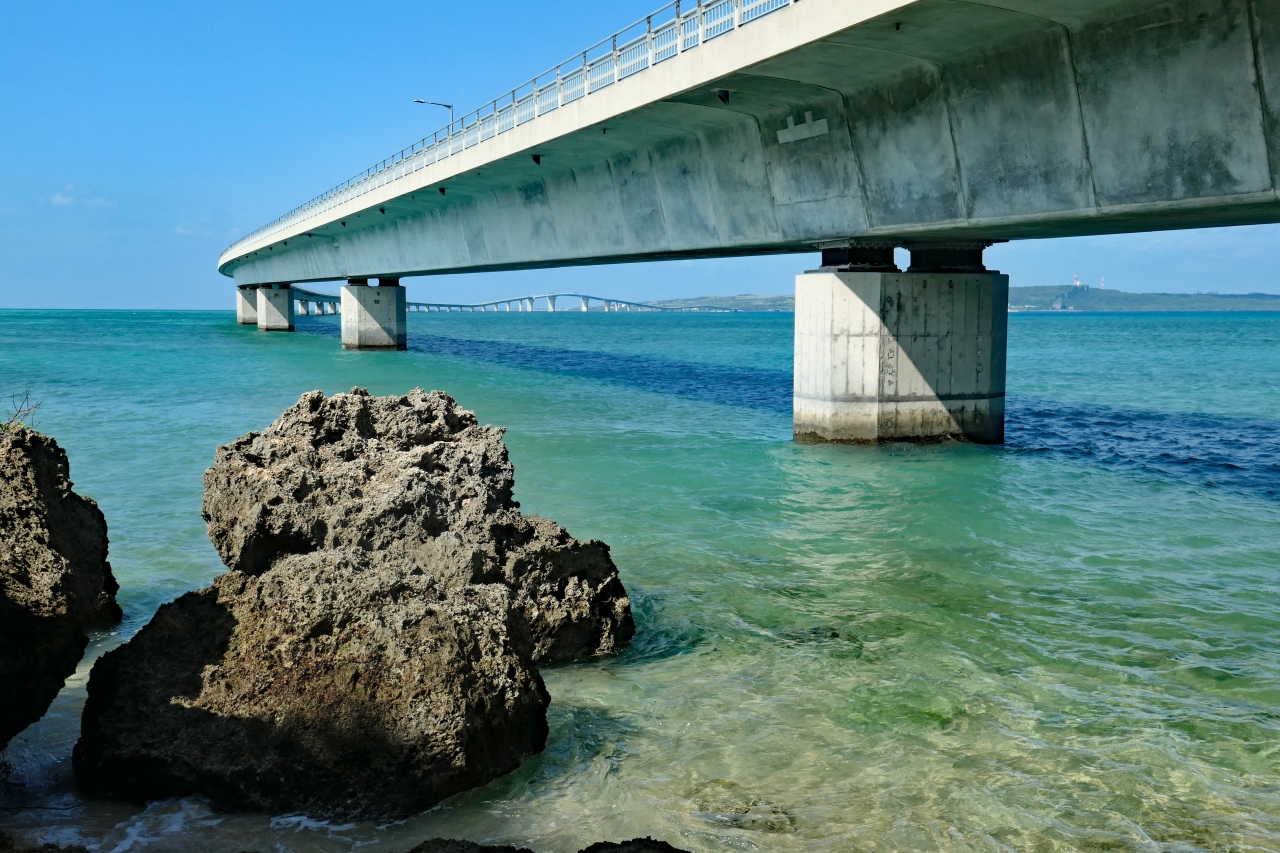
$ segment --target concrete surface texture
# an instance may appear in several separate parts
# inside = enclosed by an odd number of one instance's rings
[[[257,326],[260,331],[294,331],[295,305],[292,288],[287,285],[275,285],[257,288]]]
[[[851,237],[1012,239],[1280,220],[1275,188],[1280,159],[1275,125],[1280,103],[1280,0],[1185,0],[1169,3],[1099,0],[912,1],[803,0],[595,93],[285,230],[234,246],[220,258],[220,269],[241,284],[806,250]]]
[[[984,443],[1003,442],[1008,276],[992,272],[853,272],[820,270],[796,277],[794,392],[794,431],[798,440],[852,442],[961,438]]]
[[[379,283],[378,287],[365,284],[343,286],[341,290],[341,338],[343,350],[387,349],[404,351],[407,346],[406,330],[407,320],[405,288],[396,283]]]
[[[254,288],[241,287],[236,290],[236,312],[238,325],[257,325],[257,296]]]

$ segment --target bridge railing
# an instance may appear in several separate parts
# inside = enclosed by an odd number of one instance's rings
[[[801,0],[676,0],[653,13],[432,134],[389,157],[236,241],[229,250],[290,226],[441,161],[668,60]]]

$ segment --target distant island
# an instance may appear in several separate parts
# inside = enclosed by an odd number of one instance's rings
[[[1186,294],[1172,293],[1132,293],[1111,289],[1094,288],[1087,285],[1010,287],[1009,308],[1011,312],[1034,311],[1142,312],[1147,311],[1280,311],[1280,295],[1259,293],[1239,294],[1199,293]]]
[[[1170,293],[1133,293],[1110,289],[1093,288],[1087,285],[1010,287],[1009,310],[1013,312],[1054,311],[1103,312],[1212,311],[1280,311],[1280,294],[1251,293],[1247,294],[1203,293],[1184,294]],[[794,312],[794,297],[789,295],[764,296],[744,294],[735,296],[705,297],[658,301],[651,304],[664,307],[717,307],[743,311]]]

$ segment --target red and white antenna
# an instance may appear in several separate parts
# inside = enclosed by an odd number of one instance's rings
[[[1105,277],[1104,275],[1101,279],[1100,284],[1100,289],[1105,289]]]
[[[1078,272],[1073,274],[1074,286],[1078,288],[1081,286],[1080,283]]]

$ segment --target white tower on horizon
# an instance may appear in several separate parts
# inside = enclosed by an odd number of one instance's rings
[[[1101,279],[1100,284],[1100,288],[1098,289],[1105,289],[1105,277],[1104,275]]]

